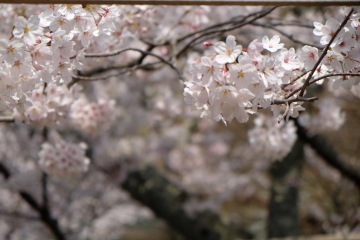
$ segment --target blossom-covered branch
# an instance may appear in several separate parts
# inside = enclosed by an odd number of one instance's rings
[[[315,23],[315,35],[323,36],[320,42],[327,45],[322,55],[318,58],[318,49],[307,45],[302,47],[302,51],[297,54],[293,48],[289,49],[283,48],[284,44],[280,43],[280,38],[277,34],[270,39],[265,35],[260,43],[256,38],[246,50],[240,45],[236,45],[234,36],[228,36],[226,42],[217,42],[214,46],[215,54],[205,56],[193,64],[191,80],[186,85],[184,93],[185,101],[196,109],[203,110],[202,117],[208,117],[218,121],[231,121],[234,117],[240,122],[245,122],[249,119],[247,113],[256,113],[259,108],[263,109],[270,106],[275,116],[279,116],[279,120],[286,118],[299,116],[299,111],[303,111],[302,102],[316,100],[316,97],[307,99],[303,98],[304,89],[315,82],[322,84],[321,78],[329,77],[328,73],[341,74],[332,76],[348,76],[353,78],[336,79],[333,86],[335,88],[342,86],[348,89],[360,82],[358,75],[359,62],[356,55],[351,53],[351,49],[358,49],[356,29],[357,20],[353,19],[353,25],[349,25],[347,32],[343,31],[340,37],[338,35],[350,18],[354,10],[351,10],[341,25],[334,20],[330,19],[325,26],[319,23]],[[270,56],[260,54],[265,49],[270,52]],[[328,52],[330,45],[333,51]],[[315,80],[309,81],[315,76]]]
[[[351,16],[354,11],[354,9],[351,9],[341,24],[336,31],[337,32],[331,32],[330,35],[332,37],[325,48],[324,49],[322,54],[319,58],[318,60],[313,67],[310,73],[306,79],[300,92],[299,95],[302,96],[304,95],[306,89],[309,85],[311,79],[313,75],[324,58],[326,56],[329,49],[333,42],[345,25],[349,20]]]

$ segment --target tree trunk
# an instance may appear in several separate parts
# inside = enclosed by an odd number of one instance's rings
[[[301,167],[304,156],[303,149],[303,143],[298,139],[293,147],[292,151],[282,160],[273,163],[270,172],[272,178],[271,197],[269,207],[268,230],[268,238],[283,237],[289,237],[287,236],[295,237],[299,235],[299,215],[298,211],[299,179],[301,172]]]

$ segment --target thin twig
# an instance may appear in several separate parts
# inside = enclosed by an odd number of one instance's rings
[[[111,53],[103,54],[86,54],[85,57],[88,58],[99,58],[106,57],[115,56],[127,51],[135,51],[158,58],[159,60],[168,65],[177,72],[178,75],[181,80],[185,80],[184,79],[182,72],[175,66],[169,61],[163,57],[148,51],[136,48],[125,48],[127,49],[123,49],[115,51]]]
[[[224,29],[214,30],[207,32],[204,33],[197,37],[193,39],[189,42],[176,54],[176,58],[177,58],[185,52],[193,43],[202,38],[209,35],[227,32],[235,29],[240,28],[253,22],[265,16],[278,7],[272,7],[263,11],[257,16],[250,20],[234,26],[229,28]]]
[[[350,17],[354,11],[352,8],[340,26],[332,37],[330,41],[323,51],[322,55],[320,57],[316,63],[305,81],[299,94],[299,96],[303,96],[306,89],[310,84],[310,80],[320,64],[324,57],[325,57],[330,46],[335,39],[339,33],[343,28],[350,18]]]
[[[298,97],[296,98],[283,100],[277,99],[272,101],[271,105],[275,105],[288,104],[295,102],[313,102],[319,99],[318,98],[318,97],[305,98],[303,97]]]
[[[268,9],[261,9],[263,10],[244,16],[240,15],[232,18],[231,20],[224,22],[212,25],[203,29],[193,32],[182,37],[177,40],[176,42],[179,43],[184,40],[185,40],[190,37],[194,36],[197,34],[203,33],[212,29],[222,27],[228,24],[238,24],[243,22],[248,18],[254,16],[258,15],[256,14],[260,14],[263,12],[267,10]],[[241,20],[237,20],[235,19],[240,17],[242,17],[242,19]]]
[[[331,77],[338,76],[360,76],[360,73],[337,73],[333,74],[330,74],[324,75],[311,81],[310,81],[309,85],[311,85],[320,80]],[[287,96],[284,98],[288,99],[289,98],[298,92],[301,91],[302,87],[299,87],[299,88],[293,91]]]
[[[134,71],[138,69],[150,70],[154,70],[157,69],[153,66],[162,62],[152,62],[154,63],[149,63],[136,66],[134,66],[131,68],[116,73],[98,77],[87,77],[87,74],[83,76],[84,75],[73,76],[73,80],[68,84],[68,87],[70,87],[74,84],[80,81],[97,81],[106,80],[113,77],[119,77],[119,75],[121,75]],[[111,68],[107,70],[114,70]]]
[[[292,41],[299,44],[304,45],[308,45],[319,49],[322,47],[314,44],[308,43],[306,43],[300,40],[296,39],[291,35],[290,35],[283,31],[270,25],[255,22],[250,24],[252,24],[252,25],[271,29],[277,32],[286,37]]]
[[[360,76],[360,73],[335,73],[337,74],[332,74],[324,75],[309,82],[311,83],[308,85],[310,85],[316,82],[325,78],[337,76]]]
[[[292,22],[294,23],[290,22],[281,22],[277,23],[271,23],[272,26],[295,26],[300,27],[309,28],[313,29],[315,27],[312,25],[310,25],[298,23]]]

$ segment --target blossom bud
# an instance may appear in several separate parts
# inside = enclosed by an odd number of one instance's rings
[[[203,42],[203,46],[205,47],[209,47],[214,45],[213,44],[209,42]]]

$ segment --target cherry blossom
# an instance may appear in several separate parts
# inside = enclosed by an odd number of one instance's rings
[[[228,79],[229,82],[234,83],[237,88],[240,89],[244,88],[248,88],[250,84],[254,84],[258,82],[259,80],[258,74],[257,74],[255,66],[249,63],[243,63],[243,61],[239,62],[241,63],[233,64],[229,65],[229,71],[230,75]]]
[[[264,46],[262,47],[271,52],[275,52],[282,48],[285,45],[282,43],[280,43],[280,37],[277,35],[275,35],[269,40],[268,36],[264,36],[262,40],[263,45]]]
[[[282,67],[286,70],[292,70],[296,69],[301,68],[301,64],[299,60],[297,59],[298,57],[295,52],[294,48],[290,48],[289,50],[285,49],[282,49],[278,58],[278,60],[282,62]]]
[[[314,22],[315,29],[313,31],[316,36],[322,36],[321,40],[320,41],[321,44],[324,45],[328,44],[333,36],[340,25],[340,24],[336,19],[332,18],[331,18],[327,20],[325,25],[322,24],[318,22]],[[345,32],[344,30],[341,30],[337,37],[338,40],[338,38],[343,36]],[[337,41],[334,41],[331,45],[331,47],[334,47],[337,43]]]
[[[18,40],[14,40],[10,42],[10,41],[5,39],[1,39],[0,42],[0,52],[1,56],[0,57],[1,61],[5,61],[8,65],[8,66],[12,66],[17,60],[21,60],[22,57],[25,56],[24,44],[22,41]]]
[[[21,16],[17,19],[15,23],[15,27],[13,31],[13,35],[17,38],[24,38],[27,43],[32,44],[37,40],[37,37],[41,36],[43,33],[43,29],[39,25],[40,20],[38,16],[34,15],[33,15],[27,20]]]
[[[55,145],[46,142],[42,145],[42,149],[39,153],[39,164],[42,169],[46,172],[54,176],[61,177],[74,176],[83,172],[87,171],[90,161],[85,155],[85,151],[87,147],[85,143],[75,144],[68,143],[60,138],[55,141]]]
[[[242,46],[240,45],[236,45],[235,37],[231,35],[229,35],[226,40],[226,43],[223,42],[219,42],[215,43],[214,48],[215,50],[218,54],[215,59],[219,64],[231,63],[235,61],[237,57],[241,54],[242,50]]]
[[[302,51],[299,56],[300,60],[304,62],[305,64],[304,66],[306,70],[311,70],[316,62],[317,62],[319,58],[318,53],[318,49],[310,46],[304,46],[303,48],[302,46]]]

